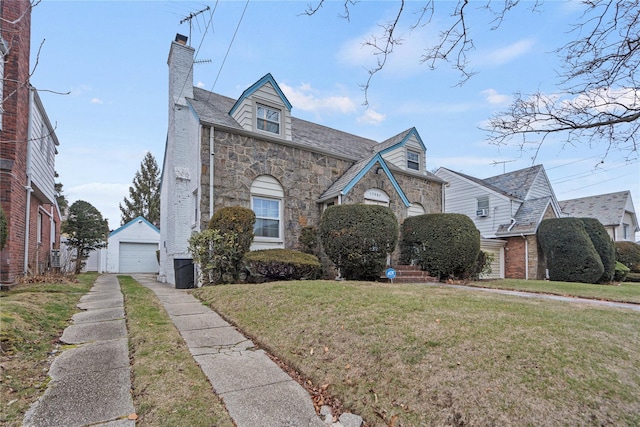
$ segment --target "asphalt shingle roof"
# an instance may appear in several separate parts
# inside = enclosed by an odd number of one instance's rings
[[[573,217],[582,217],[597,218],[604,226],[616,226],[621,224],[623,218],[628,197],[629,197],[629,191],[618,192],[581,198],[562,201],[559,202],[562,212]]]

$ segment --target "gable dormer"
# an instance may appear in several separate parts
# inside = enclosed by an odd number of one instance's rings
[[[412,128],[380,144],[376,151],[380,153],[385,161],[403,170],[422,174],[426,174],[426,147],[415,128]]]
[[[291,110],[292,106],[270,73],[269,73],[244,91],[232,108],[229,113],[245,130],[281,139],[292,140],[291,127]]]

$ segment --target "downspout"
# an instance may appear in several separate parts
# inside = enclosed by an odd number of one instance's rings
[[[32,113],[34,99],[33,98],[33,89],[30,87],[29,92],[28,117],[27,148],[26,176],[27,180],[25,188],[26,194],[25,230],[24,252],[23,269],[23,274],[25,277],[28,273],[29,246],[30,232],[30,201],[33,190],[31,187],[31,162],[32,152],[31,154],[32,146],[32,124],[33,120]]]
[[[444,213],[446,212],[446,207],[445,203],[446,199],[445,195],[446,187],[447,184],[442,184],[441,189],[442,187],[441,194],[441,212]]]
[[[515,218],[510,218],[511,223],[508,228],[507,231],[508,232],[510,232],[515,225],[516,221]]]
[[[529,276],[528,271],[529,267],[528,266],[528,260],[529,256],[528,251],[528,239],[523,235],[525,234],[521,233],[521,237],[525,240],[525,280],[529,280]]]
[[[211,219],[213,215],[214,203],[214,162],[215,158],[214,145],[214,127],[211,125],[210,130],[209,146],[210,150],[209,181],[209,219]]]

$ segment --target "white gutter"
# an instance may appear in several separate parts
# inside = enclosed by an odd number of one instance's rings
[[[209,170],[210,174],[209,175],[209,219],[211,219],[213,215],[214,203],[214,163],[215,159],[214,144],[214,127],[210,125],[210,136],[209,140],[210,150],[210,156],[209,163],[210,161]]]

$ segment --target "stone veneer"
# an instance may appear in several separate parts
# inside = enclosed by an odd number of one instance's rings
[[[210,158],[214,158],[214,210],[224,206],[239,206],[250,207],[250,190],[253,180],[262,174],[270,175],[278,179],[284,190],[284,235],[286,247],[296,249],[301,228],[307,226],[318,226],[324,204],[316,203],[321,195],[355,163],[351,161],[300,148],[214,129],[214,157],[209,154],[210,128],[204,126],[201,139],[202,162],[201,173],[201,198],[202,226],[205,227],[209,217],[209,176]],[[441,184],[409,173],[393,170],[394,176],[410,201],[420,203],[424,206],[426,213],[441,212]],[[383,189],[390,197],[390,206],[401,223],[407,216],[407,209],[385,174],[376,174],[374,165],[343,199],[343,203],[364,203],[364,191],[373,188]]]

